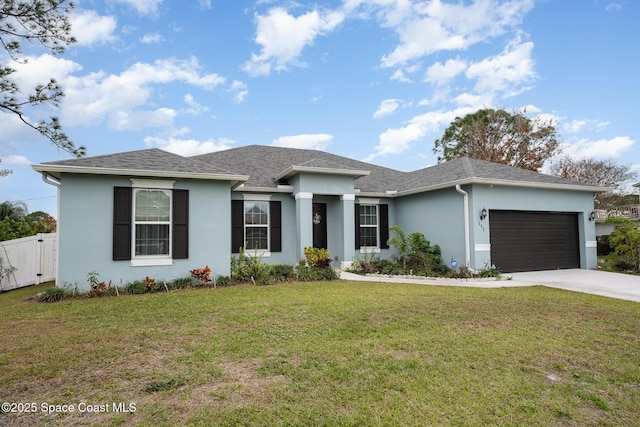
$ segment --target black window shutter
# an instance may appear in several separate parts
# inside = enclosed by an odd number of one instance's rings
[[[360,249],[360,219],[359,204],[355,204],[354,206],[354,210],[355,240],[355,249]]]
[[[188,228],[189,222],[189,190],[173,190],[172,223],[173,230],[172,237],[172,259],[187,259],[189,255],[188,252],[188,236],[189,232]]]
[[[231,241],[232,245],[231,252],[234,253],[239,253],[239,249],[245,245],[244,240],[244,202],[241,200],[231,200],[231,209],[232,237]]]
[[[270,201],[269,205],[270,215],[270,252],[282,252],[281,235],[281,201]]]
[[[131,228],[132,216],[132,187],[114,187],[114,203],[113,226],[113,260],[131,260],[131,242],[132,232]]]
[[[379,233],[380,235],[380,249],[387,249],[390,247],[387,243],[389,236],[389,220],[388,205],[379,205],[380,215],[380,223],[379,221],[380,229]]]

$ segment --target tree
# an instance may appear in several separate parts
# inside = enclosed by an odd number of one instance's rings
[[[73,4],[67,0],[0,0],[0,43],[8,54],[11,61],[24,64],[28,60],[22,55],[21,44],[25,42],[36,42],[54,54],[63,53],[66,47],[76,41],[72,34],[68,16],[69,11],[73,8]],[[6,64],[0,68],[0,111],[16,114],[21,121],[47,138],[59,148],[79,157],[83,156],[87,150],[84,146],[76,147],[62,130],[58,118],[53,116],[48,120],[42,120],[36,123],[29,120],[24,111],[24,107],[48,104],[58,108],[64,93],[54,78],[45,84],[39,84],[27,95],[21,90],[13,77],[16,70]]]
[[[603,193],[598,193],[595,198],[595,206],[598,208],[605,208],[623,203],[625,198],[622,194],[624,183],[637,178],[637,173],[631,170],[630,166],[618,165],[611,160],[577,159],[572,159],[566,156],[551,163],[550,168],[550,173],[559,177],[576,181],[586,184],[612,188],[614,190]]]
[[[615,221],[619,224],[613,232],[609,236],[609,244],[614,250],[615,254],[619,256],[630,264],[633,265],[636,271],[640,270],[640,227],[638,224],[627,219],[621,219],[619,218],[611,221]]]
[[[44,233],[55,232],[57,223],[55,219],[45,212],[38,211],[28,214],[27,207],[23,202],[7,202],[0,203],[0,241],[10,240],[34,235],[38,233]]]
[[[0,204],[0,220],[4,220],[5,218],[14,219],[24,218],[27,214],[27,205],[23,202],[12,202],[6,201]]]
[[[25,218],[34,228],[37,233],[46,233],[55,232],[57,227],[57,221],[52,216],[45,212],[41,211],[35,211],[25,216]]]
[[[552,121],[539,118],[530,119],[525,115],[526,111],[514,111],[510,113],[502,109],[482,109],[463,118],[457,117],[445,131],[441,139],[435,141],[434,153],[438,154],[438,163],[460,157],[470,157],[508,165],[524,169],[538,171],[544,164],[548,160],[559,152],[559,145],[556,126]]]

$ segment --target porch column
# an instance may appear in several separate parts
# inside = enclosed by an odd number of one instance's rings
[[[297,248],[298,256],[300,258],[304,257],[304,248],[313,246],[313,232],[312,215],[313,193],[309,192],[300,192],[295,193],[296,207]]]
[[[354,218],[355,198],[355,194],[345,194],[340,197],[342,210],[341,231],[343,238],[341,262],[340,266],[342,269],[351,267],[352,262],[356,255],[355,246],[355,222]]]

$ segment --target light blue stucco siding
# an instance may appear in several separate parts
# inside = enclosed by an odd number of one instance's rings
[[[113,261],[113,216],[114,186],[131,187],[131,177],[64,174],[61,178],[59,226],[59,243],[58,286],[78,284],[78,289],[88,290],[87,273],[94,271],[100,274],[100,279],[118,285],[137,280],[141,280],[148,276],[158,280],[168,280],[189,276],[190,270],[208,265],[214,274],[230,275],[230,183],[225,181],[195,180],[174,180],[174,189],[189,189],[189,258],[172,260],[172,265],[152,266],[132,266],[130,260]]]
[[[313,246],[312,203],[325,203],[327,207],[327,245],[332,259],[337,257],[339,262],[351,262],[355,255],[355,248],[354,213],[353,208],[355,199],[354,180],[353,176],[310,173],[300,173],[290,179],[296,201],[296,255],[298,259],[304,256],[303,251],[305,246]],[[335,262],[334,267],[339,265]]]
[[[492,210],[532,211],[551,212],[578,213],[578,224],[580,260],[580,267],[590,269],[597,268],[597,254],[595,228],[595,221],[589,221],[588,216],[594,210],[593,193],[577,191],[543,188],[512,187],[495,185],[484,185],[474,184],[469,191],[470,199],[469,204],[471,224],[471,251],[472,265],[476,268],[483,268],[491,264],[490,253],[490,219]],[[487,209],[489,217],[480,221],[480,213],[483,208]]]
[[[449,266],[452,260],[456,261],[458,266],[463,266],[465,262],[465,244],[464,229],[463,196],[452,187],[444,189],[401,197],[395,200],[396,224],[407,234],[414,232],[422,232],[432,245],[438,244],[442,251],[442,262]]]

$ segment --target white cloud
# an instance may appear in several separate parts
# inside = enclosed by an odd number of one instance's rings
[[[474,108],[463,107],[452,111],[438,112],[431,112],[420,115],[413,118],[403,127],[393,129],[389,129],[379,135],[379,142],[375,149],[375,153],[371,154],[365,161],[371,161],[373,158],[389,154],[400,154],[408,150],[411,143],[424,137],[430,131],[437,131],[441,126],[450,124],[457,116],[461,117],[474,111]]]
[[[572,121],[563,125],[563,129],[567,132],[572,133],[577,133],[581,131],[587,123],[587,120],[572,120]]]
[[[257,23],[255,42],[262,46],[259,54],[252,54],[251,59],[245,63],[243,67],[246,72],[253,76],[262,75],[268,75],[273,68],[278,71],[285,70],[290,66],[305,66],[298,58],[306,46],[312,45],[316,37],[330,32],[346,18],[342,13],[333,11],[328,12],[313,10],[297,17],[289,14],[284,8],[278,7],[269,10],[266,15],[258,15],[256,19]]]
[[[392,3],[392,11],[396,12],[395,19],[390,19],[390,13],[383,13],[384,19],[383,25],[394,27],[401,43],[390,54],[382,56],[382,67],[394,67],[441,50],[464,50],[476,43],[504,34],[507,29],[520,23],[525,15],[534,5],[534,0],[516,0],[505,2],[498,2],[494,0],[480,0],[468,5],[461,2],[453,3],[444,3],[439,0],[413,4],[412,10],[407,9],[407,2],[402,2],[403,7],[398,9],[397,4]]]
[[[606,10],[609,11],[613,10],[617,11],[622,10],[623,6],[621,3],[609,3],[608,5],[607,3]]]
[[[193,139],[182,139],[171,137],[167,138],[155,137],[147,137],[143,140],[148,147],[156,147],[183,156],[192,156],[230,149],[235,141],[230,139],[222,138],[218,140],[212,140],[200,141]]]
[[[186,111],[190,114],[196,115],[200,115],[201,113],[210,111],[209,107],[205,106],[202,105],[196,102],[193,96],[189,93],[187,93],[184,97],[184,101],[190,108]]]
[[[618,157],[626,151],[631,148],[635,141],[628,137],[624,136],[622,137],[616,137],[609,139],[602,139],[594,141],[583,139],[576,142],[563,144],[562,148],[564,153],[575,158],[613,158]]]
[[[399,69],[397,69],[390,78],[391,80],[395,80],[406,83],[410,83],[413,81],[412,80],[405,76],[403,70]]]
[[[593,130],[597,132],[601,131],[609,126],[610,122],[606,121],[594,120],[583,119],[581,120],[573,120],[569,122],[563,124],[562,128],[565,132],[572,133],[578,133],[583,130]]]
[[[153,110],[127,111],[116,111],[109,116],[107,124],[110,128],[120,131],[129,130],[139,130],[147,128],[154,128],[165,127],[171,124],[176,116],[175,110],[168,108],[160,108]]]
[[[311,149],[318,150],[325,150],[332,142],[335,136],[330,134],[321,133],[319,134],[302,134],[290,136],[283,136],[273,140],[271,146],[291,148]]]
[[[141,15],[157,15],[159,6],[164,0],[114,0],[118,3],[126,4],[135,10]]]
[[[64,101],[61,117],[66,124],[75,125],[95,125],[104,122],[117,129],[140,129],[141,124],[154,127],[164,125],[169,127],[176,112],[168,108],[144,109],[151,97],[155,85],[179,82],[207,90],[213,90],[225,82],[224,78],[214,73],[202,73],[198,61],[194,58],[183,60],[170,58],[156,61],[152,64],[146,63],[136,63],[118,75],[108,75],[101,71],[82,77],[68,77],[66,83],[66,97]],[[139,124],[134,120],[140,120]]]
[[[532,58],[533,43],[529,42],[521,43],[519,38],[508,44],[502,53],[470,65],[467,70],[466,75],[468,79],[476,79],[475,90],[480,93],[502,93],[504,97],[511,97],[530,89],[530,85],[537,77],[534,68],[534,62]]]
[[[29,167],[32,163],[27,157],[20,155],[9,155],[2,157],[2,166],[6,166]]]
[[[374,112],[373,117],[377,119],[381,118],[387,115],[393,114],[397,109],[400,105],[400,99],[384,99],[380,104],[379,108]]]
[[[467,67],[467,62],[459,59],[449,59],[444,64],[437,62],[427,69],[425,80],[434,84],[437,86],[443,86],[448,84],[451,80],[464,71]]]
[[[248,95],[248,89],[247,84],[241,81],[234,80],[231,85],[227,91],[233,94],[233,98],[236,103],[241,103],[245,100]]]
[[[30,56],[25,57],[26,63],[13,62],[10,66],[17,71],[12,76],[20,88],[22,93],[26,93],[30,92],[39,84],[47,83],[51,77],[61,82],[72,73],[82,69],[81,65],[73,61],[48,54],[44,54],[36,57]]]
[[[77,44],[81,46],[86,46],[111,42],[116,39],[114,34],[117,24],[116,18],[112,16],[101,16],[92,10],[74,10],[69,16],[69,20],[71,25],[72,33],[77,40]]]
[[[160,43],[163,39],[162,35],[158,33],[147,33],[142,37],[140,41],[144,44],[151,44]]]

